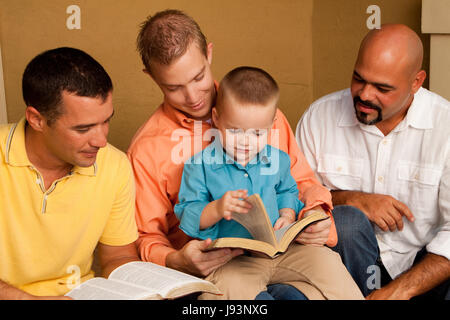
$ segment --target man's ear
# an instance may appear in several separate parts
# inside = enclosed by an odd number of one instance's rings
[[[414,81],[413,80],[412,90],[414,94],[419,90],[423,83],[426,78],[426,73],[423,69],[416,74]]]
[[[213,43],[211,42],[207,44],[207,59],[210,65],[211,65],[212,61],[213,47]]]
[[[29,125],[36,131],[42,131],[47,121],[47,120],[38,110],[31,106],[26,107],[25,115],[26,119]]]

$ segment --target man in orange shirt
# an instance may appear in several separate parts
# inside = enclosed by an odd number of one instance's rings
[[[149,17],[142,25],[138,38],[138,48],[145,67],[144,71],[155,81],[164,94],[164,101],[150,118],[138,131],[132,140],[128,153],[135,174],[137,222],[139,233],[138,247],[142,259],[192,274],[204,277],[237,255],[242,254],[242,250],[222,249],[208,252],[204,252],[210,243],[210,239],[202,241],[190,239],[179,228],[179,222],[172,209],[178,200],[178,193],[182,175],[184,161],[207,146],[211,141],[207,130],[211,128],[211,108],[215,104],[217,84],[213,78],[210,66],[212,59],[212,43],[208,44],[198,25],[192,18],[177,10],[166,10]],[[318,182],[300,150],[287,120],[281,111],[277,110],[270,143],[288,154],[291,159],[291,173],[297,183],[300,193],[300,199],[305,205],[299,217],[309,210],[314,209],[324,210],[331,215],[332,204],[330,192]],[[332,219],[328,219],[311,226],[296,239],[299,243],[334,246],[337,241],[336,230]]]

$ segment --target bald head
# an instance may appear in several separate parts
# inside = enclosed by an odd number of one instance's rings
[[[369,32],[363,40],[360,47],[358,59],[362,59],[367,55],[374,56],[385,64],[391,64],[402,68],[405,73],[412,76],[421,70],[423,59],[423,47],[421,39],[413,30],[406,26],[401,24],[383,24],[380,29],[375,29]]]

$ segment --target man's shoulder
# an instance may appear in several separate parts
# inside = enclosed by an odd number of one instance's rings
[[[436,128],[437,127],[443,130],[449,131],[450,127],[448,126],[448,122],[450,122],[450,103],[448,100],[436,93],[428,90],[422,87],[419,92],[419,113],[423,119],[427,119],[431,118],[432,123],[432,127]]]
[[[431,104],[440,111],[444,113],[446,113],[450,115],[450,101],[438,94],[434,92],[428,90],[424,88],[421,88],[419,92],[420,95],[424,98],[429,100],[430,101],[426,102]]]
[[[149,152],[156,152],[155,146],[160,146],[158,152],[164,152],[166,146],[172,142],[172,136],[176,133],[175,131],[180,128],[176,126],[173,121],[166,116],[163,111],[161,105],[141,126],[136,132],[132,139],[127,152],[130,157],[134,157],[143,152],[147,154]]]
[[[104,148],[100,149],[97,158],[96,162],[98,166],[103,170],[108,171],[123,170],[130,165],[129,161],[125,153],[114,146],[108,143]]]
[[[313,102],[310,106],[304,113],[299,123],[303,123],[307,125],[312,125],[316,126],[320,123],[324,125],[326,123],[330,125],[336,125],[343,116],[350,117],[349,111],[353,116],[353,103],[351,93],[349,88],[348,88],[324,96]]]
[[[0,148],[2,148],[3,149],[6,143],[6,140],[10,133],[11,129],[15,124],[1,124],[0,127]]]

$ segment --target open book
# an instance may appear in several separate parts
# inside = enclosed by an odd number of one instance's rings
[[[141,262],[137,261],[127,263],[117,268],[109,275],[108,279],[100,277],[93,278],[81,284],[66,294],[74,299],[85,300],[156,300],[177,298],[192,293],[201,291],[216,294],[220,294],[219,290],[210,282],[178,271],[148,262]]]
[[[296,237],[296,236],[312,223],[330,218],[327,214],[321,211],[315,211],[309,215],[285,227],[275,231],[272,225],[261,198],[258,194],[253,194],[246,199],[252,206],[249,212],[244,214],[237,213],[233,213],[232,218],[246,228],[254,239],[238,238],[221,238],[215,239],[209,247],[209,249],[220,248],[240,248],[263,253],[273,258],[280,253],[285,252],[290,244]]]

